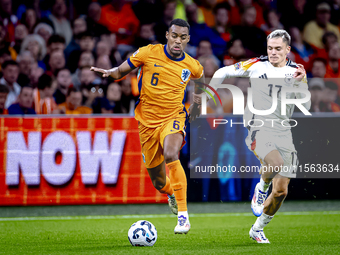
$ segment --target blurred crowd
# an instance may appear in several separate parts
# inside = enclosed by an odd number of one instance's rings
[[[292,37],[290,59],[305,66],[309,80],[309,86],[312,96],[312,112],[340,112],[340,43],[340,0],[319,1],[315,0],[231,0],[143,0],[136,1],[118,0],[84,0],[80,1],[56,0],[0,0],[0,114],[65,114],[124,113],[133,115],[134,106],[138,98],[137,69],[121,80],[115,81],[110,78],[103,79],[100,75],[89,70],[91,66],[109,69],[122,63],[138,48],[149,44],[166,43],[165,34],[171,21],[175,18],[187,19],[191,27],[190,32],[191,37],[186,52],[201,62],[208,82],[218,68],[251,58],[266,54],[266,36],[275,29],[286,29]],[[221,93],[223,101],[223,109],[216,109],[212,104],[208,112],[232,112],[232,96],[226,91]],[[242,78],[231,81],[246,93],[250,82]]]

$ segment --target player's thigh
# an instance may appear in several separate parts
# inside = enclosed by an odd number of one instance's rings
[[[269,162],[264,161],[269,154],[270,159],[271,159],[273,155],[274,157],[280,154],[272,151],[278,150],[277,149],[273,140],[274,139],[273,134],[268,133],[262,130],[256,129],[255,130],[251,129],[248,133],[248,135],[246,139],[246,143],[248,147],[255,155],[260,161],[262,165],[268,165]]]
[[[158,128],[148,128],[144,126],[141,124],[139,124],[139,131],[140,141],[142,149],[142,154],[143,160],[147,169],[151,169],[156,167],[160,165],[164,161],[163,150],[160,144],[160,129]]]
[[[276,166],[278,167],[283,165],[284,163],[284,162],[280,153],[277,149],[275,149],[271,151],[264,157],[264,161],[267,166]]]
[[[174,153],[178,153],[180,149],[184,146],[185,142],[185,137],[186,131],[185,133],[186,119],[184,118],[178,118],[167,121],[164,125],[163,125],[160,136],[161,141],[160,141],[164,151],[164,154],[170,152]]]

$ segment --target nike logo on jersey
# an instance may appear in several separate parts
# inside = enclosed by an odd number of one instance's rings
[[[154,67],[165,67],[160,65],[155,64],[154,63]]]
[[[266,73],[262,74],[264,75],[259,76],[259,78],[266,79],[268,80]]]

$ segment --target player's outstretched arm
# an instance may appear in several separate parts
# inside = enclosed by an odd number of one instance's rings
[[[196,80],[194,80],[195,84],[195,89],[193,95],[193,104],[190,106],[189,111],[189,122],[193,121],[198,117],[200,116],[201,110],[201,95],[203,92],[204,91],[200,88],[204,88],[205,80],[204,72],[202,76],[202,77]]]
[[[101,73],[103,77],[107,77],[111,76],[112,78],[116,80],[120,79],[126,75],[134,69],[135,68],[131,68],[127,61],[124,61],[120,66],[109,69],[108,70],[95,67],[91,67],[91,69],[89,70]]]

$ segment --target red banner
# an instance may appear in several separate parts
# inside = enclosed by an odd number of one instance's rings
[[[166,202],[166,197],[158,192],[153,186],[144,165],[141,154],[137,122],[134,118],[113,118],[97,117],[85,118],[81,117],[45,118],[0,118],[0,160],[2,164],[0,171],[0,206],[11,205],[55,205],[78,204],[111,204],[134,203],[153,203]]]

